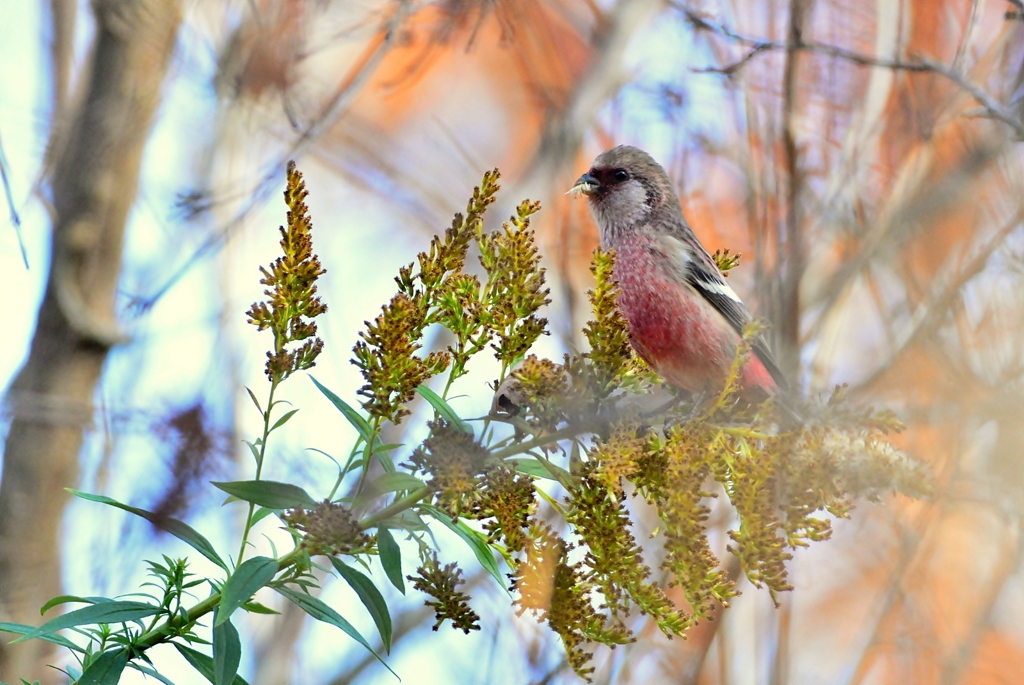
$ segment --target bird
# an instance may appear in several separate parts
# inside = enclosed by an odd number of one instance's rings
[[[719,391],[724,387],[745,328],[754,318],[727,281],[685,218],[677,195],[666,171],[650,154],[634,146],[619,145],[600,154],[587,172],[580,176],[569,193],[585,195],[600,231],[601,247],[615,251],[614,276],[618,286],[618,308],[625,319],[633,348],[669,384],[699,396]],[[786,381],[763,336],[755,335],[750,341],[751,353],[740,370],[740,396],[753,401],[780,396],[788,389]]]

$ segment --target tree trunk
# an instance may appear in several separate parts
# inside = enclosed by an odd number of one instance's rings
[[[46,289],[28,359],[12,386],[9,399],[13,418],[5,447],[0,497],[0,608],[1,620],[38,624],[41,604],[61,592],[60,522],[67,498],[62,488],[76,485],[78,453],[93,416],[92,401],[108,351],[120,341],[115,305],[125,224],[135,197],[144,146],[157,109],[181,19],[181,0],[95,0],[96,34],[80,104],[67,121],[53,158],[50,198],[53,204],[53,253]],[[60,673],[44,667],[52,658],[51,644],[36,640],[13,646],[0,644],[0,681],[53,680]]]

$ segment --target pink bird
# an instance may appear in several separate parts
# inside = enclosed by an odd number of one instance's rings
[[[615,274],[620,290],[617,306],[628,323],[633,348],[670,384],[695,393],[716,392],[723,387],[746,325],[751,321],[751,314],[727,282],[683,216],[679,199],[664,169],[647,153],[632,146],[618,146],[599,155],[588,172],[579,177],[571,192],[585,194],[600,230],[602,246],[616,251]],[[775,395],[787,385],[764,339],[759,336],[752,341],[752,354],[741,370],[743,394],[751,399]]]

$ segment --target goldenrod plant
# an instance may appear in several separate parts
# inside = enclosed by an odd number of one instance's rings
[[[124,509],[158,524],[223,569],[220,578],[191,576],[185,558],[150,562],[150,591],[133,600],[58,597],[51,604],[74,601],[88,604],[39,626],[1,624],[0,629],[61,644],[74,652],[82,668],[68,670],[73,682],[116,683],[126,666],[156,676],[146,652],[158,644],[172,644],[196,670],[215,683],[239,683],[240,640],[231,620],[235,611],[268,612],[252,596],[268,586],[320,621],[335,625],[373,652],[369,642],[336,610],[317,598],[313,566],[332,569],[354,589],[374,622],[385,650],[391,650],[392,626],[388,604],[370,576],[358,570],[379,564],[388,580],[404,594],[408,580],[436,612],[435,630],[445,622],[465,632],[479,629],[480,618],[463,590],[462,570],[436,547],[428,530],[436,524],[452,530],[471,547],[483,569],[513,593],[514,611],[533,614],[562,639],[570,666],[586,680],[595,644],[620,645],[636,639],[625,620],[632,611],[647,615],[667,636],[678,636],[728,603],[739,591],[705,533],[712,499],[724,494],[735,512],[727,549],[749,580],[772,595],[791,590],[786,565],[795,549],[830,537],[832,517],[848,517],[855,501],[895,491],[919,498],[930,489],[926,471],[891,445],[885,435],[902,427],[893,414],[855,408],[838,388],[827,401],[797,406],[798,422],[768,402],[754,406],[737,396],[737,381],[749,344],[740,344],[728,383],[714,396],[693,398],[669,391],[631,348],[626,324],[617,310],[613,252],[594,252],[591,319],[583,330],[590,351],[550,361],[530,351],[547,326],[541,312],[550,299],[529,219],[540,204],[524,200],[500,230],[487,233],[482,219],[499,190],[497,170],[488,172],[452,225],[396,277],[397,292],[359,336],[352,361],[362,371],[361,411],[314,378],[314,383],[358,433],[336,480],[314,496],[296,485],[262,479],[269,437],[298,411],[284,410],[277,391],[294,373],[311,369],[323,347],[314,319],[328,309],[315,293],[324,270],[313,250],[302,175],[290,164],[287,175],[288,224],[281,229],[283,255],[262,271],[267,300],[251,305],[248,322],[274,334],[264,370],[271,384],[263,403],[249,393],[263,420],[263,434],[248,445],[253,458],[253,479],[212,484],[248,507],[236,556],[228,561],[193,527],[101,496],[77,493],[81,497]],[[470,358],[491,353],[501,362],[492,412],[476,420],[460,416],[448,401],[453,388],[484,387],[466,378]],[[382,441],[384,427],[408,418],[417,394],[434,409],[423,442],[411,450]],[[292,533],[293,547],[275,556],[248,556],[252,525],[273,516]],[[661,521],[652,541],[668,584],[657,583],[636,539],[652,533],[639,527],[629,504],[646,501]],[[425,351],[424,331],[435,324],[451,332],[446,349]],[[405,559],[397,538],[415,540],[416,559]],[[739,255],[715,255],[724,271],[736,266]],[[481,269],[466,268],[474,247]],[[439,394],[425,384],[438,375]],[[68,628],[82,641],[60,635]]]

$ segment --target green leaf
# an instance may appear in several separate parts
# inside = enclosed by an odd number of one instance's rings
[[[369,443],[373,436],[372,428],[366,419],[336,394],[324,386],[315,378],[315,377],[309,376],[316,386],[332,403],[341,412],[362,438],[364,442]]]
[[[278,510],[273,509],[265,507],[259,507],[254,514],[251,521],[251,525],[254,525],[269,515],[275,514]]]
[[[375,656],[389,671],[394,672],[375,651],[356,629],[336,611],[321,600],[315,597],[288,587],[275,587],[277,591],[294,603],[315,619],[337,627],[361,644]]]
[[[260,462],[260,455],[259,448],[255,444],[251,442],[246,440],[245,443],[249,448],[255,462],[258,463]]]
[[[127,601],[106,601],[69,612],[50,620],[13,642],[20,642],[80,625],[122,623],[135,621],[163,612],[161,607],[141,602]]]
[[[73,602],[92,604],[98,603],[97,599],[100,601],[107,601],[106,598],[89,598],[69,595],[62,595],[53,598],[46,602],[40,610],[40,614],[43,615],[50,609],[61,604]]]
[[[148,666],[134,662],[129,662],[128,666],[144,674],[154,678],[167,685],[175,685],[170,679],[156,671],[156,670]]]
[[[67,648],[84,654],[85,650],[78,645],[64,637],[56,634],[37,636],[38,638]],[[30,633],[36,630],[36,626],[31,625],[7,622],[0,622],[0,632],[8,632],[23,635]]]
[[[400,447],[403,447],[405,443],[393,443],[383,444],[378,442],[373,450],[374,454],[382,452],[391,451]]]
[[[246,390],[249,396],[260,413],[260,414],[264,414],[262,408],[259,402],[253,392],[246,386]]]
[[[285,424],[291,418],[300,410],[294,409],[287,412],[279,418],[271,428],[270,431],[273,431]]]
[[[431,505],[423,505],[419,507],[428,513],[454,532],[468,544],[483,567],[497,582],[505,590],[504,581],[492,552],[490,548],[478,533],[461,520],[457,522],[441,510]]]
[[[381,495],[391,492],[406,490],[413,490],[424,487],[424,482],[408,473],[396,471],[395,472],[385,473],[364,487],[355,501],[353,506],[357,508]]]
[[[281,613],[256,601],[250,601],[243,604],[241,608],[248,612],[252,613],[270,615],[278,615]]]
[[[121,674],[128,663],[129,658],[128,651],[124,648],[103,652],[88,666],[77,681],[77,685],[115,685],[119,682]]]
[[[386,652],[390,653],[392,637],[392,623],[387,604],[380,592],[370,578],[356,569],[346,565],[339,558],[331,557],[331,562],[335,569],[357,594],[376,624],[379,633]]]
[[[228,685],[234,681],[240,661],[241,646],[238,632],[231,622],[228,620],[215,625],[213,629],[213,653],[214,685]]]
[[[390,473],[396,472],[396,468],[391,457],[386,450],[379,449],[383,446],[380,436],[375,436],[374,439],[373,447],[370,451],[370,456],[375,456],[377,460],[381,465],[385,472]]]
[[[392,492],[402,490],[414,490],[424,487],[424,482],[411,474],[400,472],[389,473],[383,474],[372,482],[369,486],[378,492],[383,493]]]
[[[570,472],[549,461],[533,458],[513,458],[505,461],[512,464],[517,471],[535,477],[558,481],[562,483],[570,482],[574,479]]]
[[[212,658],[198,651],[173,641],[174,646],[178,651],[189,663],[195,669],[208,680],[213,684],[215,679],[214,661]],[[233,679],[232,685],[249,685],[244,679],[237,675]]]
[[[402,571],[401,551],[390,530],[383,526],[377,526],[377,538],[378,552],[381,563],[387,576],[395,588],[405,595],[404,577]]]
[[[227,580],[221,592],[221,598],[214,625],[216,627],[229,619],[231,614],[239,607],[250,600],[256,591],[265,586],[273,579],[279,569],[279,565],[276,560],[265,557],[254,557],[241,564]]]
[[[305,490],[292,484],[266,480],[251,480],[247,481],[219,482],[210,482],[216,487],[239,499],[276,510],[298,507],[308,508],[315,506],[316,502],[312,498]]]
[[[472,427],[457,414],[445,400],[424,384],[422,384],[417,387],[416,391],[433,407],[438,415],[442,417],[449,423],[455,426],[460,430],[470,435],[474,434]]]
[[[145,519],[159,529],[164,531],[183,541],[211,561],[223,569],[228,570],[227,566],[218,554],[212,544],[202,535],[184,522],[172,517],[159,516],[151,512],[135,507],[121,503],[109,497],[87,493],[68,488],[68,492],[82,499],[105,504],[121,509]]]

